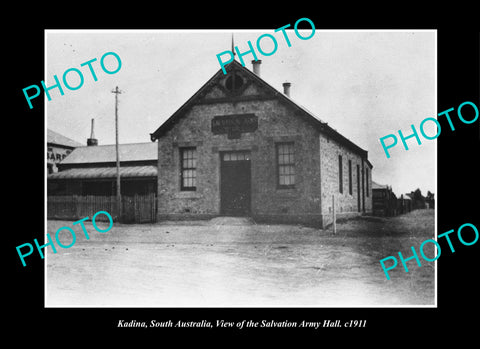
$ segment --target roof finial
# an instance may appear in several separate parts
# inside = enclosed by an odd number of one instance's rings
[[[231,50],[234,56],[235,56],[234,43],[234,35],[232,32],[231,43]]]

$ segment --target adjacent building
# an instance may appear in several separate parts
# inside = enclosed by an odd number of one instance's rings
[[[82,144],[49,129],[47,129],[47,174],[53,173],[58,171],[57,164],[61,161],[77,147],[82,146]]]
[[[226,66],[227,75],[220,70],[211,78],[171,116],[151,134],[151,140],[157,142],[158,151],[157,220],[209,218],[220,215],[250,216],[259,221],[313,224],[322,227],[331,223],[333,206],[335,200],[337,218],[360,215],[372,211],[372,165],[368,159],[368,153],[290,98],[290,83],[283,83],[283,93],[274,88],[260,77],[260,61],[253,61],[253,72],[235,60]]]
[[[116,195],[117,184],[116,180],[117,174],[115,145],[99,145],[96,139],[90,137],[87,141],[88,146],[77,147],[63,160],[57,164],[58,172],[49,174],[47,178],[47,194],[48,218],[77,219],[92,215],[99,210],[105,210],[118,220],[119,216]],[[143,143],[119,144],[121,204],[121,214],[123,222],[154,222],[156,218],[157,169],[158,157],[156,144],[149,142]]]
[[[48,176],[48,195],[77,195],[81,196],[92,195],[105,196],[116,195],[116,158],[115,145],[103,145],[99,146],[84,146],[75,148],[68,157],[58,164],[59,171]],[[157,185],[157,164],[158,160],[157,147],[150,143],[119,144],[121,188],[121,195],[128,195],[156,193]]]

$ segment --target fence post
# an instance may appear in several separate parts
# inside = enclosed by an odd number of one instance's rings
[[[150,221],[155,222],[156,222],[156,207],[157,203],[155,194],[153,193],[151,193],[151,201],[152,209],[151,214],[152,220]]]
[[[333,217],[333,233],[335,236],[336,232],[336,214],[335,201],[335,197],[336,196],[332,195],[332,199]]]

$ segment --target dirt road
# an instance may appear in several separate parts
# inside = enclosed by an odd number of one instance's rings
[[[167,222],[149,225],[124,225],[115,223],[109,232],[102,234],[95,231],[90,222],[85,223],[91,239],[87,241],[79,226],[73,226],[77,236],[75,245],[68,249],[58,248],[58,254],[47,251],[46,306],[179,307],[236,307],[337,306],[434,305],[434,263],[425,263],[419,268],[414,261],[409,262],[409,274],[400,266],[390,272],[391,280],[387,280],[378,261],[399,251],[410,257],[410,246],[418,247],[426,239],[434,236],[434,210],[421,210],[393,218],[364,217],[337,224],[337,233],[334,237],[331,230],[321,230],[293,225],[258,225],[245,219],[219,218],[210,221],[179,223]],[[72,226],[72,222],[48,221],[47,230],[53,237],[59,227]],[[62,231],[59,238],[67,246],[71,237]]]

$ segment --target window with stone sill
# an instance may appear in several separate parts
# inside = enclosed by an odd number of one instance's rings
[[[277,143],[276,146],[277,170],[277,186],[279,189],[294,188],[295,186],[295,168],[294,145],[293,141],[286,143]]]
[[[197,152],[195,147],[186,147],[184,148],[180,148],[180,154],[181,176],[181,191],[196,191],[196,174],[197,156]]]

